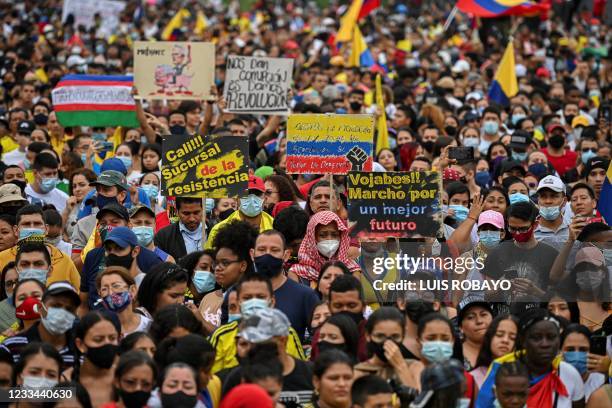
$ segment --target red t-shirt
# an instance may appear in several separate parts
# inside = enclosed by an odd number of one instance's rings
[[[542,148],[541,150],[546,156],[548,160],[559,174],[561,177],[567,171],[571,169],[576,167],[577,156],[578,156],[576,152],[566,149],[563,156],[553,156],[548,152],[547,148]]]

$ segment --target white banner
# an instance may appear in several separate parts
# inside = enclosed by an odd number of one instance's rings
[[[88,29],[94,25],[94,16],[97,12],[101,18],[101,23],[100,30],[103,36],[107,37],[114,33],[119,25],[119,18],[120,14],[124,9],[126,5],[124,1],[114,0],[63,0],[62,21],[65,22],[69,14],[73,15],[75,19],[75,28],[79,25],[83,25]]]

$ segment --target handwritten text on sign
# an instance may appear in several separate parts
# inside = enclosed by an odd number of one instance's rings
[[[287,172],[297,174],[346,174],[350,171],[372,171],[372,148],[374,129],[374,118],[370,115],[302,114],[289,115],[287,130]]]
[[[347,187],[349,207],[349,224],[352,228],[351,235],[361,237],[400,237],[404,238],[421,237],[435,237],[440,227],[441,217],[439,209],[439,172],[350,172],[347,178]]]
[[[285,58],[275,58],[228,56],[224,93],[228,112],[239,113],[270,114],[287,114],[289,110],[288,92],[292,76],[293,64],[293,59]]]

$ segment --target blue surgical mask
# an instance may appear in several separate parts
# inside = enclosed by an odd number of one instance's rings
[[[263,206],[263,198],[257,196],[253,194],[250,194],[246,197],[240,197],[240,211],[248,217],[255,217],[261,214]]]
[[[492,248],[498,245],[501,239],[501,231],[492,231],[484,230],[478,232],[479,240],[486,248]]]
[[[31,162],[26,158],[24,158],[23,161],[24,168],[25,170],[29,170],[31,167]]]
[[[492,143],[493,142],[489,141],[482,139],[479,144],[478,149],[481,154],[486,154],[489,148]]]
[[[209,292],[214,290],[216,281],[215,280],[214,274],[209,271],[199,270],[195,270],[193,276],[192,281],[197,291],[201,294]]]
[[[40,182],[40,188],[43,193],[48,193],[52,191],[56,186],[58,182],[58,178],[54,177],[50,177],[48,178],[42,178]]]
[[[153,240],[154,235],[154,231],[153,227],[149,226],[137,226],[132,228],[132,230],[137,237],[139,245],[145,247],[149,245]]]
[[[498,133],[499,129],[499,124],[495,121],[485,121],[483,125],[483,132],[489,135],[494,135]]]
[[[526,152],[517,152],[513,151],[512,153],[512,157],[516,160],[523,162],[527,159],[528,155],[528,153]]]
[[[477,185],[483,188],[485,188],[489,183],[491,179],[490,173],[487,171],[480,171],[475,173],[475,181]]]
[[[213,198],[206,198],[205,201],[205,205],[206,213],[210,214],[213,211],[215,203]]]
[[[511,123],[515,126],[517,125],[519,121],[527,117],[523,114],[513,114],[511,118]]]
[[[87,155],[86,153],[82,153],[81,156],[81,160],[84,166],[85,166],[87,159]]]
[[[553,221],[557,219],[560,215],[560,208],[556,206],[552,206],[554,207],[540,207],[539,209],[539,213],[541,217],[545,220],[549,221]]]
[[[26,279],[34,279],[46,285],[47,281],[48,269],[26,268],[19,271],[19,275],[18,278],[20,282]]]
[[[448,361],[451,357],[453,353],[453,344],[449,342],[441,341],[427,341],[422,343],[422,348],[421,353],[428,361],[432,363],[436,363]]]
[[[535,163],[529,166],[528,167],[528,172],[529,172],[535,175],[536,177],[541,178],[548,172],[548,170],[545,164],[541,163]]]
[[[464,138],[462,142],[464,147],[471,147],[475,148],[479,146],[480,142],[480,140],[479,138],[471,137],[467,137],[469,138]]]
[[[129,169],[131,167],[132,163],[132,158],[127,156],[116,156],[124,165],[127,168],[125,169]]]
[[[457,221],[462,222],[467,218],[469,210],[467,207],[460,205],[449,205],[449,210],[454,210],[455,213],[454,217]]]
[[[236,314],[230,314],[232,313],[228,314],[228,323],[230,323],[234,321],[240,320],[241,319],[241,315],[240,313]]]
[[[74,314],[62,308],[52,307],[47,308],[47,316],[40,319],[44,327],[52,334],[57,336],[62,335],[72,328],[76,317]]]
[[[265,299],[253,298],[241,303],[240,307],[241,311],[241,315],[245,318],[247,318],[252,315],[256,313],[257,311],[262,310],[269,308],[269,301]]]
[[[597,156],[597,153],[593,152],[589,150],[589,151],[581,153],[581,159],[582,163],[586,165],[588,161],[592,158]]]
[[[33,236],[38,235],[43,236],[45,233],[43,229],[35,228],[20,228],[19,231],[19,240],[22,240],[31,236]]]
[[[529,202],[530,200],[528,196],[524,194],[520,193],[517,192],[517,193],[510,194],[509,199],[511,205],[520,202]]]
[[[568,352],[564,352],[563,355],[564,361],[573,366],[581,375],[587,373],[587,352],[583,351],[570,351]]]
[[[140,187],[149,198],[150,199],[154,199],[158,197],[159,191],[158,187],[152,184],[144,184],[146,185],[141,185]]]

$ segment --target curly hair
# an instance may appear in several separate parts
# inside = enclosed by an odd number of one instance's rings
[[[217,251],[222,248],[226,248],[232,251],[237,256],[239,261],[246,261],[248,266],[246,272],[253,271],[253,263],[250,254],[250,250],[254,248],[258,232],[255,228],[245,221],[241,221],[235,220],[223,226],[217,233],[214,239],[213,246]]]
[[[289,181],[284,176],[278,175],[271,175],[266,177],[265,181],[269,181],[274,184],[278,192],[279,196],[279,201],[290,201],[295,202],[297,198],[293,190]]]

